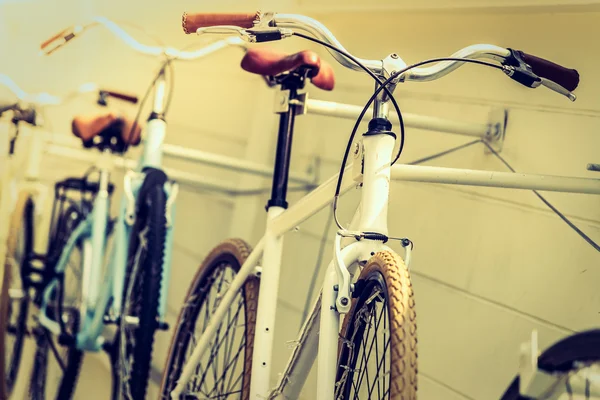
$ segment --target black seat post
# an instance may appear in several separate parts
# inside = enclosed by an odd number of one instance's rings
[[[275,161],[271,197],[268,201],[266,206],[267,210],[272,206],[276,206],[284,208],[288,208],[287,197],[287,193],[289,172],[295,116],[296,116],[296,107],[294,104],[298,96],[298,90],[303,88],[306,73],[295,71],[284,76],[281,82],[281,89],[289,91],[287,102],[288,106],[286,111],[280,113],[279,125]]]

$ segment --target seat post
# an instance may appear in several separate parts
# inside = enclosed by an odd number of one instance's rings
[[[287,193],[293,134],[296,111],[296,107],[294,104],[298,96],[297,90],[304,87],[305,74],[297,74],[293,72],[288,75],[281,85],[282,90],[288,90],[288,106],[286,111],[280,113],[279,125],[272,185],[271,197],[268,201],[266,206],[267,210],[271,207],[276,206],[284,208],[288,208],[287,197]]]

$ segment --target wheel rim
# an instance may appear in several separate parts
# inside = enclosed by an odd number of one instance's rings
[[[336,385],[336,398],[352,400],[365,398],[374,399],[390,399],[390,364],[391,360],[388,303],[382,276],[378,273],[375,278],[368,281],[362,291],[345,339],[342,345],[342,350],[340,366],[341,372]]]
[[[25,231],[21,229],[18,236],[15,250],[14,257],[9,264],[11,269],[9,289],[9,302],[7,316],[7,323],[8,334],[4,336],[6,337],[5,350],[5,360],[6,382],[9,392],[11,391],[16,379],[20,361],[20,353],[25,334],[28,300],[27,294],[22,284],[20,268],[25,261],[26,253],[26,246]]]
[[[243,289],[237,294],[218,329],[214,339],[209,343],[209,348],[197,365],[192,378],[185,389],[186,394],[209,398],[222,399],[228,396],[242,393],[243,388],[246,340],[246,314]],[[185,343],[182,341],[177,350],[180,354],[185,354],[185,360],[190,357],[197,343],[197,339],[201,336],[224,295],[227,291],[237,272],[228,262],[222,262],[214,269],[209,277],[205,280],[206,284],[196,290],[196,296],[200,296],[200,307],[194,310],[196,318],[191,318],[189,322],[181,328],[190,334]],[[191,324],[192,320],[196,321],[192,328]]]

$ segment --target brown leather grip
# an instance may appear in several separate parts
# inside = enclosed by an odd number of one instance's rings
[[[124,93],[111,90],[101,89],[100,91],[105,93],[112,97],[128,102],[135,104],[138,102],[138,97],[134,95]]]
[[[61,38],[63,38],[69,34],[69,31],[73,31],[73,27],[69,27],[61,31],[50,38],[46,40],[40,45],[40,49],[43,50],[47,47],[53,42]]]
[[[539,76],[550,80],[560,85],[571,92],[576,89],[579,83],[579,73],[574,69],[569,69],[542,58],[538,57],[519,51],[522,58],[531,68],[532,72]]]
[[[182,23],[183,29],[186,34],[195,33],[198,28],[225,25],[237,26],[243,28],[252,28],[255,22],[259,17],[259,12],[253,13],[191,13],[193,14],[184,13],[182,17]]]

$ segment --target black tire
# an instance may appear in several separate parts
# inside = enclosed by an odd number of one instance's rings
[[[36,343],[36,348],[30,384],[30,396],[32,400],[69,400],[73,397],[83,358],[83,352],[77,349],[74,342],[64,345],[59,343],[59,339],[44,328],[40,326],[35,329]],[[81,303],[81,247],[79,242],[73,249],[67,262],[63,277],[59,282],[48,306],[48,316],[57,322],[61,316],[65,332],[74,339],[79,330],[79,311]],[[73,231],[84,218],[75,207],[69,207],[60,217],[60,232],[53,246],[50,250],[51,257],[48,261],[47,268],[54,268],[62,251]]]
[[[134,400],[145,400],[150,373],[154,338],[155,333],[158,328],[158,309],[161,290],[166,232],[166,195],[161,184],[155,184],[147,190],[138,203],[138,213],[131,233],[122,309],[117,339],[115,344],[117,355],[114,361],[118,363],[114,368],[118,377],[117,393],[113,393],[113,398],[123,397]],[[137,324],[128,324],[132,319],[137,319]],[[145,234],[145,246],[143,237]]]
[[[28,193],[22,193],[19,198],[10,221],[4,276],[1,292],[3,296],[0,300],[2,321],[0,323],[2,330],[0,341],[0,352],[3,358],[2,363],[2,369],[3,383],[6,397],[10,396],[18,375],[24,341],[27,334],[27,328],[29,305],[29,286],[24,273],[28,268],[33,249],[34,225],[34,201]],[[15,300],[10,298],[9,289],[20,291],[22,298]]]
[[[212,342],[212,350],[203,356],[196,370],[196,377],[191,381],[183,395],[184,399],[202,397],[210,398],[216,390],[214,398],[229,398],[228,394],[237,394],[233,398],[248,400],[250,396],[250,386],[254,340],[259,288],[259,278],[250,275],[240,290],[237,299],[232,304],[226,318],[219,328],[217,336],[218,340]],[[229,279],[233,279],[250,253],[250,248],[243,240],[233,239],[224,242],[212,250],[198,270],[190,286],[178,319],[176,331],[172,338],[161,389],[161,398],[170,398],[170,394],[180,377],[183,367],[195,346],[197,337],[194,333],[200,334],[218,303],[218,296],[211,298],[215,290],[219,293],[225,290],[222,286]],[[242,310],[244,325],[237,324]],[[206,376],[210,366],[211,376]],[[233,323],[234,331],[229,339]],[[233,350],[239,350],[234,354]]]
[[[73,398],[74,393],[83,359],[83,353],[72,346],[61,346],[56,339],[50,332],[45,329],[40,327],[36,334],[36,342],[37,346],[34,358],[30,388],[30,400],[47,400],[51,399],[62,400],[69,400]],[[77,332],[79,325],[79,319],[77,311],[70,314],[68,325],[70,330]],[[62,375],[59,382],[58,387],[50,386],[52,381],[52,372]],[[50,360],[56,361],[57,357],[60,357],[65,367],[61,374],[59,363],[55,362],[52,369],[48,365]],[[57,394],[52,395],[53,391]]]
[[[582,368],[580,366],[600,362],[600,330],[595,329],[574,334],[563,339],[557,342],[544,351],[538,358],[538,368],[550,374],[571,374]],[[516,376],[500,399],[503,400],[531,400],[531,397],[520,396],[520,381],[519,376]],[[568,387],[564,386],[565,393],[568,393]],[[568,386],[569,379],[566,380]]]
[[[417,395],[417,354],[416,317],[414,296],[408,270],[399,256],[389,251],[382,251],[374,255],[362,271],[356,285],[352,306],[344,321],[341,332],[342,336],[339,344],[335,399],[344,400],[360,399],[415,400]]]

